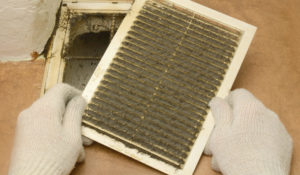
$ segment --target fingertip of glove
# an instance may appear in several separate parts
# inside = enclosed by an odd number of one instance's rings
[[[231,115],[231,110],[232,110],[230,106],[227,101],[221,98],[217,97],[216,97],[212,99],[209,104],[210,108],[211,111],[215,121],[216,125],[221,126],[223,126],[225,124],[230,124],[231,120],[232,120]]]
[[[81,130],[81,125],[82,115],[86,106],[86,102],[84,98],[80,95],[78,95],[70,100],[67,105],[65,114],[63,122],[66,130],[70,130],[71,128],[72,132],[74,129],[76,132]]]
[[[80,163],[84,162],[85,158],[85,152],[83,146],[80,150],[79,156],[78,157],[77,162]]]
[[[221,104],[223,99],[222,99],[219,97],[214,97],[214,99],[213,97],[209,103],[210,108],[211,107],[216,105]]]
[[[82,136],[83,145],[86,146],[90,146],[93,142],[94,141],[84,136]]]
[[[256,100],[256,99],[252,93],[245,89],[241,88],[237,89],[236,89],[231,92],[228,98],[228,100],[232,102],[235,101],[246,100],[244,99],[249,100]]]
[[[79,95],[74,97],[68,102],[67,106],[67,110],[74,111],[72,112],[80,113],[81,116],[87,104],[86,100],[80,95]]]
[[[209,103],[210,108],[213,110],[215,108],[223,107],[227,107],[228,105],[227,106],[227,101],[219,97],[214,97]]]
[[[217,161],[215,157],[213,156],[211,161],[211,165],[212,169],[218,172],[221,172]]]
[[[68,95],[73,96],[80,95],[81,93],[81,91],[70,85],[65,83],[59,83],[57,84],[50,89],[47,93],[52,94],[59,94],[63,96],[70,96]]]
[[[242,108],[248,108],[248,110],[255,111],[263,109],[265,109],[265,107],[263,103],[252,94],[252,93],[245,89],[237,89],[233,91],[232,91],[228,97],[227,100],[230,105],[237,110],[238,110]]]
[[[86,100],[80,95],[76,96],[70,101],[73,103],[77,105],[84,106],[88,105],[87,104]]]
[[[212,153],[209,147],[209,143],[207,143],[203,152],[205,155],[210,156],[212,155]]]

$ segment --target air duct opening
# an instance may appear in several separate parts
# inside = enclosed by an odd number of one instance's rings
[[[69,34],[64,44],[63,54],[63,58],[66,62],[63,76],[63,82],[67,83],[81,90],[83,90],[94,71],[110,42],[115,33],[119,26],[124,16],[123,14],[73,14],[69,22],[70,22],[68,32]]]
[[[95,33],[85,33],[77,36],[74,40],[70,47],[68,57],[72,59],[100,59],[104,53],[110,42],[110,31],[101,31],[103,32]]]

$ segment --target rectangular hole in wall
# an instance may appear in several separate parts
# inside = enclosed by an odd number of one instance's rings
[[[63,82],[67,83],[81,90],[83,90],[94,71],[120,24],[125,16],[125,14],[90,14],[76,13],[70,15],[71,17],[69,21],[68,37],[66,39],[63,50],[63,58],[65,61],[65,67],[63,75]]]

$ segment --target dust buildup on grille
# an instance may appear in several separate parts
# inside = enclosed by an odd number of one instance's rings
[[[128,146],[178,168],[182,168],[200,131],[208,109],[208,104],[217,91],[233,56],[240,37],[237,33],[202,18],[198,18],[195,14],[191,14],[154,1],[147,1],[139,13],[133,25],[125,38],[87,108],[84,114],[84,124],[123,143]]]

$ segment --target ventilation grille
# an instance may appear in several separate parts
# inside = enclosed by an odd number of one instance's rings
[[[84,125],[112,138],[124,144],[128,147],[135,149],[178,169],[183,167],[201,130],[209,109],[208,103],[215,95],[221,85],[225,74],[231,62],[242,35],[239,31],[226,27],[185,9],[170,5],[164,1],[146,0],[122,42],[104,75],[85,111],[83,118]]]

